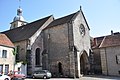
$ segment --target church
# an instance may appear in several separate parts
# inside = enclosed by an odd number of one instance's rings
[[[87,74],[87,73],[90,69],[89,57],[91,49],[90,42],[90,37],[89,33],[90,29],[86,19],[83,12],[81,8],[78,11],[60,18],[56,19],[55,19],[53,15],[48,16],[40,19],[30,23],[26,22],[22,14],[22,9],[19,7],[17,10],[17,17],[16,15],[11,23],[10,30],[5,31],[1,33],[3,33],[6,34],[9,39],[13,42],[17,50],[16,61],[17,62],[22,62],[27,65],[27,75],[32,75],[32,74],[34,71],[43,69],[48,70],[51,72],[53,77],[80,77],[82,73],[83,74]]]

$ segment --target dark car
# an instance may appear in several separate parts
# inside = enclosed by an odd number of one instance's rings
[[[38,71],[35,71],[32,76],[34,78],[43,78],[44,79],[51,78],[52,75],[51,74],[48,70],[42,70]]]

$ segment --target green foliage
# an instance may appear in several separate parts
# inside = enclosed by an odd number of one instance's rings
[[[16,56],[17,52],[17,48],[13,48],[15,49],[12,51],[14,56]]]
[[[23,66],[24,65],[28,64],[27,63],[26,59],[25,61],[22,61]]]

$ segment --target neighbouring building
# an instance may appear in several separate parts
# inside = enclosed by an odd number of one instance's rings
[[[25,64],[26,62],[27,66],[27,74],[30,75],[35,71],[38,70],[45,69],[49,70],[52,74],[53,76],[58,77],[80,77],[82,73],[83,74],[87,74],[90,68],[89,59],[89,54],[91,50],[90,41],[90,37],[89,33],[90,29],[87,22],[85,17],[81,9],[78,11],[72,14],[56,19],[54,19],[54,17],[52,15],[38,20],[30,23],[26,23],[24,20],[22,16],[22,9],[19,8],[17,11],[18,16],[14,18],[12,23],[11,24],[11,29],[3,32],[1,32],[7,35],[17,48],[17,54],[16,59],[19,63],[21,61]],[[24,25],[21,24],[25,23]]]
[[[111,35],[101,36],[103,37],[98,37],[94,38],[93,42],[92,51],[93,49],[94,59],[94,70],[95,74],[102,74],[107,75],[120,76],[120,34],[119,32],[115,33],[114,34],[112,30],[111,32]]]
[[[14,62],[15,64],[14,60],[15,62],[15,56],[13,55],[14,47],[13,43],[12,43],[8,37],[4,34],[0,33],[0,74],[9,74],[7,73],[11,70],[14,70]]]

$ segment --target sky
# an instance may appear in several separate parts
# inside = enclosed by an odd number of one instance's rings
[[[111,30],[113,30],[113,32],[120,32],[120,0],[21,0],[21,2],[18,1],[20,0],[0,0],[0,32],[11,29],[10,28],[10,24],[13,20],[13,19],[17,14],[17,9],[19,8],[19,4],[20,5],[23,11],[23,16],[24,18],[28,23],[43,18],[47,16],[52,15],[56,18],[59,18],[73,13],[78,11],[80,8],[80,6],[82,6],[82,10],[85,16],[87,21],[90,28],[90,36],[95,37],[103,36],[105,35],[109,35],[111,34]]]

